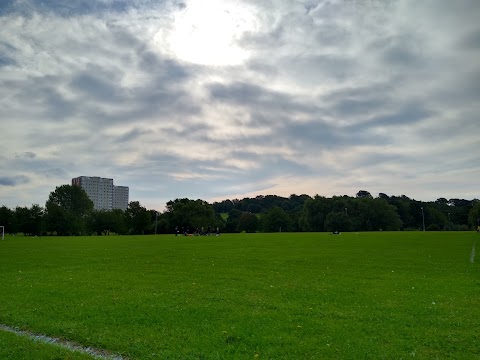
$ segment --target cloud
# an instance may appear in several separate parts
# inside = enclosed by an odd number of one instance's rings
[[[466,35],[465,34],[461,40],[460,38],[459,44],[459,48],[463,50],[470,51],[479,51],[480,49],[480,29],[478,28],[476,29],[470,30]]]
[[[384,128],[402,126],[406,126],[414,124],[418,125],[423,120],[435,115],[434,112],[427,109],[421,104],[412,103],[401,107],[398,111],[383,115],[376,116],[363,123],[352,125],[348,129],[355,132],[364,130],[370,128]]]
[[[139,10],[151,5],[151,2],[147,0],[107,0],[94,1],[72,0],[59,0],[61,1],[45,0],[40,2],[25,0],[21,1],[17,0],[4,0],[0,6],[0,14],[15,14],[28,15],[32,13],[50,14],[67,18],[72,18],[89,15],[107,13],[105,14],[115,13],[122,14],[134,10]],[[182,9],[185,5],[179,1],[172,1],[167,4],[173,8]]]
[[[0,186],[4,186],[13,187],[31,182],[29,178],[23,175],[18,175],[16,176],[0,176]]]
[[[36,156],[36,154],[32,152],[28,151],[21,154],[17,154],[14,156],[18,159],[34,159]]]
[[[104,71],[98,73],[94,68],[86,72],[75,74],[69,86],[71,90],[76,91],[82,96],[88,96],[88,99],[92,97],[101,103],[110,102],[114,102],[120,100],[120,92],[118,84],[116,84],[106,79],[111,79],[112,75],[115,75]],[[106,77],[99,76],[100,74]]]
[[[4,56],[0,56],[0,67],[12,66],[16,65],[16,62],[12,59],[8,57]]]
[[[472,149],[478,148],[479,44],[479,29],[475,17],[480,9],[477,1],[456,2],[368,1],[213,1],[202,7],[192,1],[81,1],[41,2],[25,0],[0,2],[0,93],[1,121],[6,133],[0,144],[0,171],[4,185],[0,189],[0,197],[9,206],[43,203],[55,187],[79,175],[105,176],[130,187],[131,198],[158,209],[174,197],[216,199],[264,192],[287,196],[291,193],[355,194],[361,187],[373,192],[401,193],[420,199],[444,197],[479,197],[477,187],[465,177],[475,175],[479,164]],[[439,173],[446,174],[444,187],[439,181]],[[452,186],[455,176],[463,183]]]

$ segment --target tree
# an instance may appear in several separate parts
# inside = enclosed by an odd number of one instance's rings
[[[47,232],[55,233],[58,235],[71,235],[79,232],[78,223],[75,216],[69,212],[63,209],[58,205],[54,203],[49,203],[47,202],[46,206],[45,225]]]
[[[432,207],[433,208],[427,207],[425,209],[425,218],[427,230],[435,231],[449,229],[449,224],[448,217],[441,211],[436,208]]]
[[[259,222],[258,218],[255,214],[248,212],[243,212],[238,220],[237,230],[240,232],[244,231],[248,233],[252,233],[257,231],[258,230]]]
[[[447,199],[442,197],[443,198],[439,198],[434,202],[439,205],[443,205],[447,206],[448,205],[448,201]]]
[[[226,222],[224,231],[228,233],[233,233],[238,231],[238,226],[239,220],[242,214],[242,212],[236,209],[233,209],[228,213],[228,217]]]
[[[213,207],[215,212],[218,213],[227,213],[233,209],[234,205],[234,204],[231,200],[227,199],[228,200],[224,200],[221,202],[214,202],[212,206]]]
[[[274,206],[267,211],[262,217],[262,227],[265,232],[274,232],[283,231],[287,232],[292,230],[292,220],[288,214],[288,213],[278,206]]]
[[[382,198],[388,201],[389,200],[389,196],[387,194],[383,193],[379,193],[379,196],[377,197]]]
[[[55,232],[59,235],[77,235],[86,232],[86,217],[88,212],[93,210],[94,204],[89,198],[87,194],[81,187],[72,185],[63,185],[58,187],[54,191],[50,193],[49,198],[46,203],[46,214],[45,218],[47,230]]]
[[[196,229],[205,228],[209,226],[212,227],[216,224],[215,213],[212,206],[207,202],[201,199],[193,200],[184,198],[167,202],[167,209],[166,211],[169,215],[169,219],[173,227],[178,227],[181,231],[182,227],[186,231],[193,231]]]
[[[31,234],[30,233],[29,228],[30,212],[28,208],[27,207],[23,207],[17,206],[14,213],[13,220],[13,224],[14,232],[17,233],[23,233],[27,235]]]
[[[291,208],[295,211],[301,211],[303,208],[304,203],[309,199],[311,199],[311,197],[305,194],[300,195],[292,194],[289,197],[289,201],[292,203]]]
[[[156,225],[156,232],[157,234],[176,233],[175,225],[169,223],[171,223],[171,222],[169,218],[170,213],[158,213],[158,215],[156,215],[154,227],[154,233],[155,231],[155,223]],[[181,230],[180,228],[179,231]]]
[[[47,202],[49,204],[55,204],[59,206],[64,210],[78,216],[85,216],[89,210],[93,210],[93,202],[89,198],[86,192],[81,187],[72,185],[62,185],[58,187],[57,186],[56,190],[50,193],[49,198]]]
[[[90,212],[87,219],[88,229],[90,233],[95,233],[101,235],[108,235],[112,232],[119,234],[126,234],[128,231],[125,224],[125,213],[119,209],[115,209],[110,211],[102,210],[94,210]]]
[[[312,199],[308,199],[305,201],[302,214],[299,220],[300,226],[303,231],[324,231],[324,224],[326,215],[331,211],[331,201],[324,197],[317,195]]]
[[[418,216],[414,216],[414,212],[412,208],[412,204],[413,204],[412,200],[407,197],[403,195],[399,197],[397,196],[392,196],[388,201],[389,204],[395,207],[396,211],[399,216],[402,223],[402,229],[416,229],[419,227],[417,222]]]
[[[361,190],[357,192],[356,197],[359,198],[373,198],[371,194],[369,194],[371,193],[365,190]]]
[[[480,225],[480,200],[479,202],[478,200],[474,202],[473,206],[469,212],[469,214],[468,218],[469,224],[472,228],[477,229]]]
[[[368,231],[372,231],[385,230],[392,231],[400,229],[402,223],[394,206],[390,205],[385,199],[379,198],[374,199],[368,197],[356,198],[355,203],[357,207],[359,228],[353,230]]]
[[[4,226],[4,231],[6,232],[13,233],[14,231],[13,226],[13,222],[14,212],[10,209],[5,206],[1,206],[3,207],[0,207],[0,225]]]
[[[144,234],[145,231],[148,231],[151,226],[151,220],[150,215],[147,211],[145,207],[141,206],[138,201],[133,201],[128,204],[126,212],[127,223],[128,223],[130,233],[135,234]]]
[[[44,218],[45,210],[37,204],[33,204],[29,210],[29,223],[27,229],[28,229],[28,233],[32,235],[39,235],[44,232],[44,228],[43,223]]]
[[[215,227],[218,227],[219,231],[224,232],[226,227],[226,221],[222,216],[221,214],[216,213],[215,216]],[[211,230],[215,230],[217,229],[213,229]]]
[[[347,214],[343,211],[338,212],[330,212],[326,217],[324,226],[326,231],[351,231],[351,220]]]

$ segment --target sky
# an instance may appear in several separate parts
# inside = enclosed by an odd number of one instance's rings
[[[114,184],[130,187],[130,201],[138,201],[148,209],[162,210],[166,202],[177,198],[203,199],[209,202],[271,194],[288,197],[293,194],[354,196],[360,190],[391,195],[405,195],[416,200],[435,201],[438,197],[480,199],[480,1],[418,0],[161,0],[0,0],[0,207],[44,205],[51,191],[78,176],[98,176],[114,179]]]

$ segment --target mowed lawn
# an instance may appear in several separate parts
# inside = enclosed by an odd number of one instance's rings
[[[480,358],[480,258],[471,261],[473,244],[480,236],[473,232],[380,232],[336,235],[323,233],[225,234],[218,237],[132,236],[88,237],[8,237],[0,243],[0,324],[73,341],[134,359],[409,359],[469,359]],[[0,330],[0,356],[13,359],[32,358],[40,359],[87,358],[52,346],[38,343]]]

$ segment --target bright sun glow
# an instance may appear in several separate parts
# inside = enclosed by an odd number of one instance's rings
[[[193,1],[187,4],[187,7],[176,15],[172,32],[166,39],[172,52],[179,58],[185,61],[205,65],[237,65],[243,63],[249,56],[249,52],[238,44],[238,41],[245,32],[253,30],[254,24],[254,17],[252,11],[248,7],[242,6],[230,1],[220,0],[211,0],[207,1]]]

